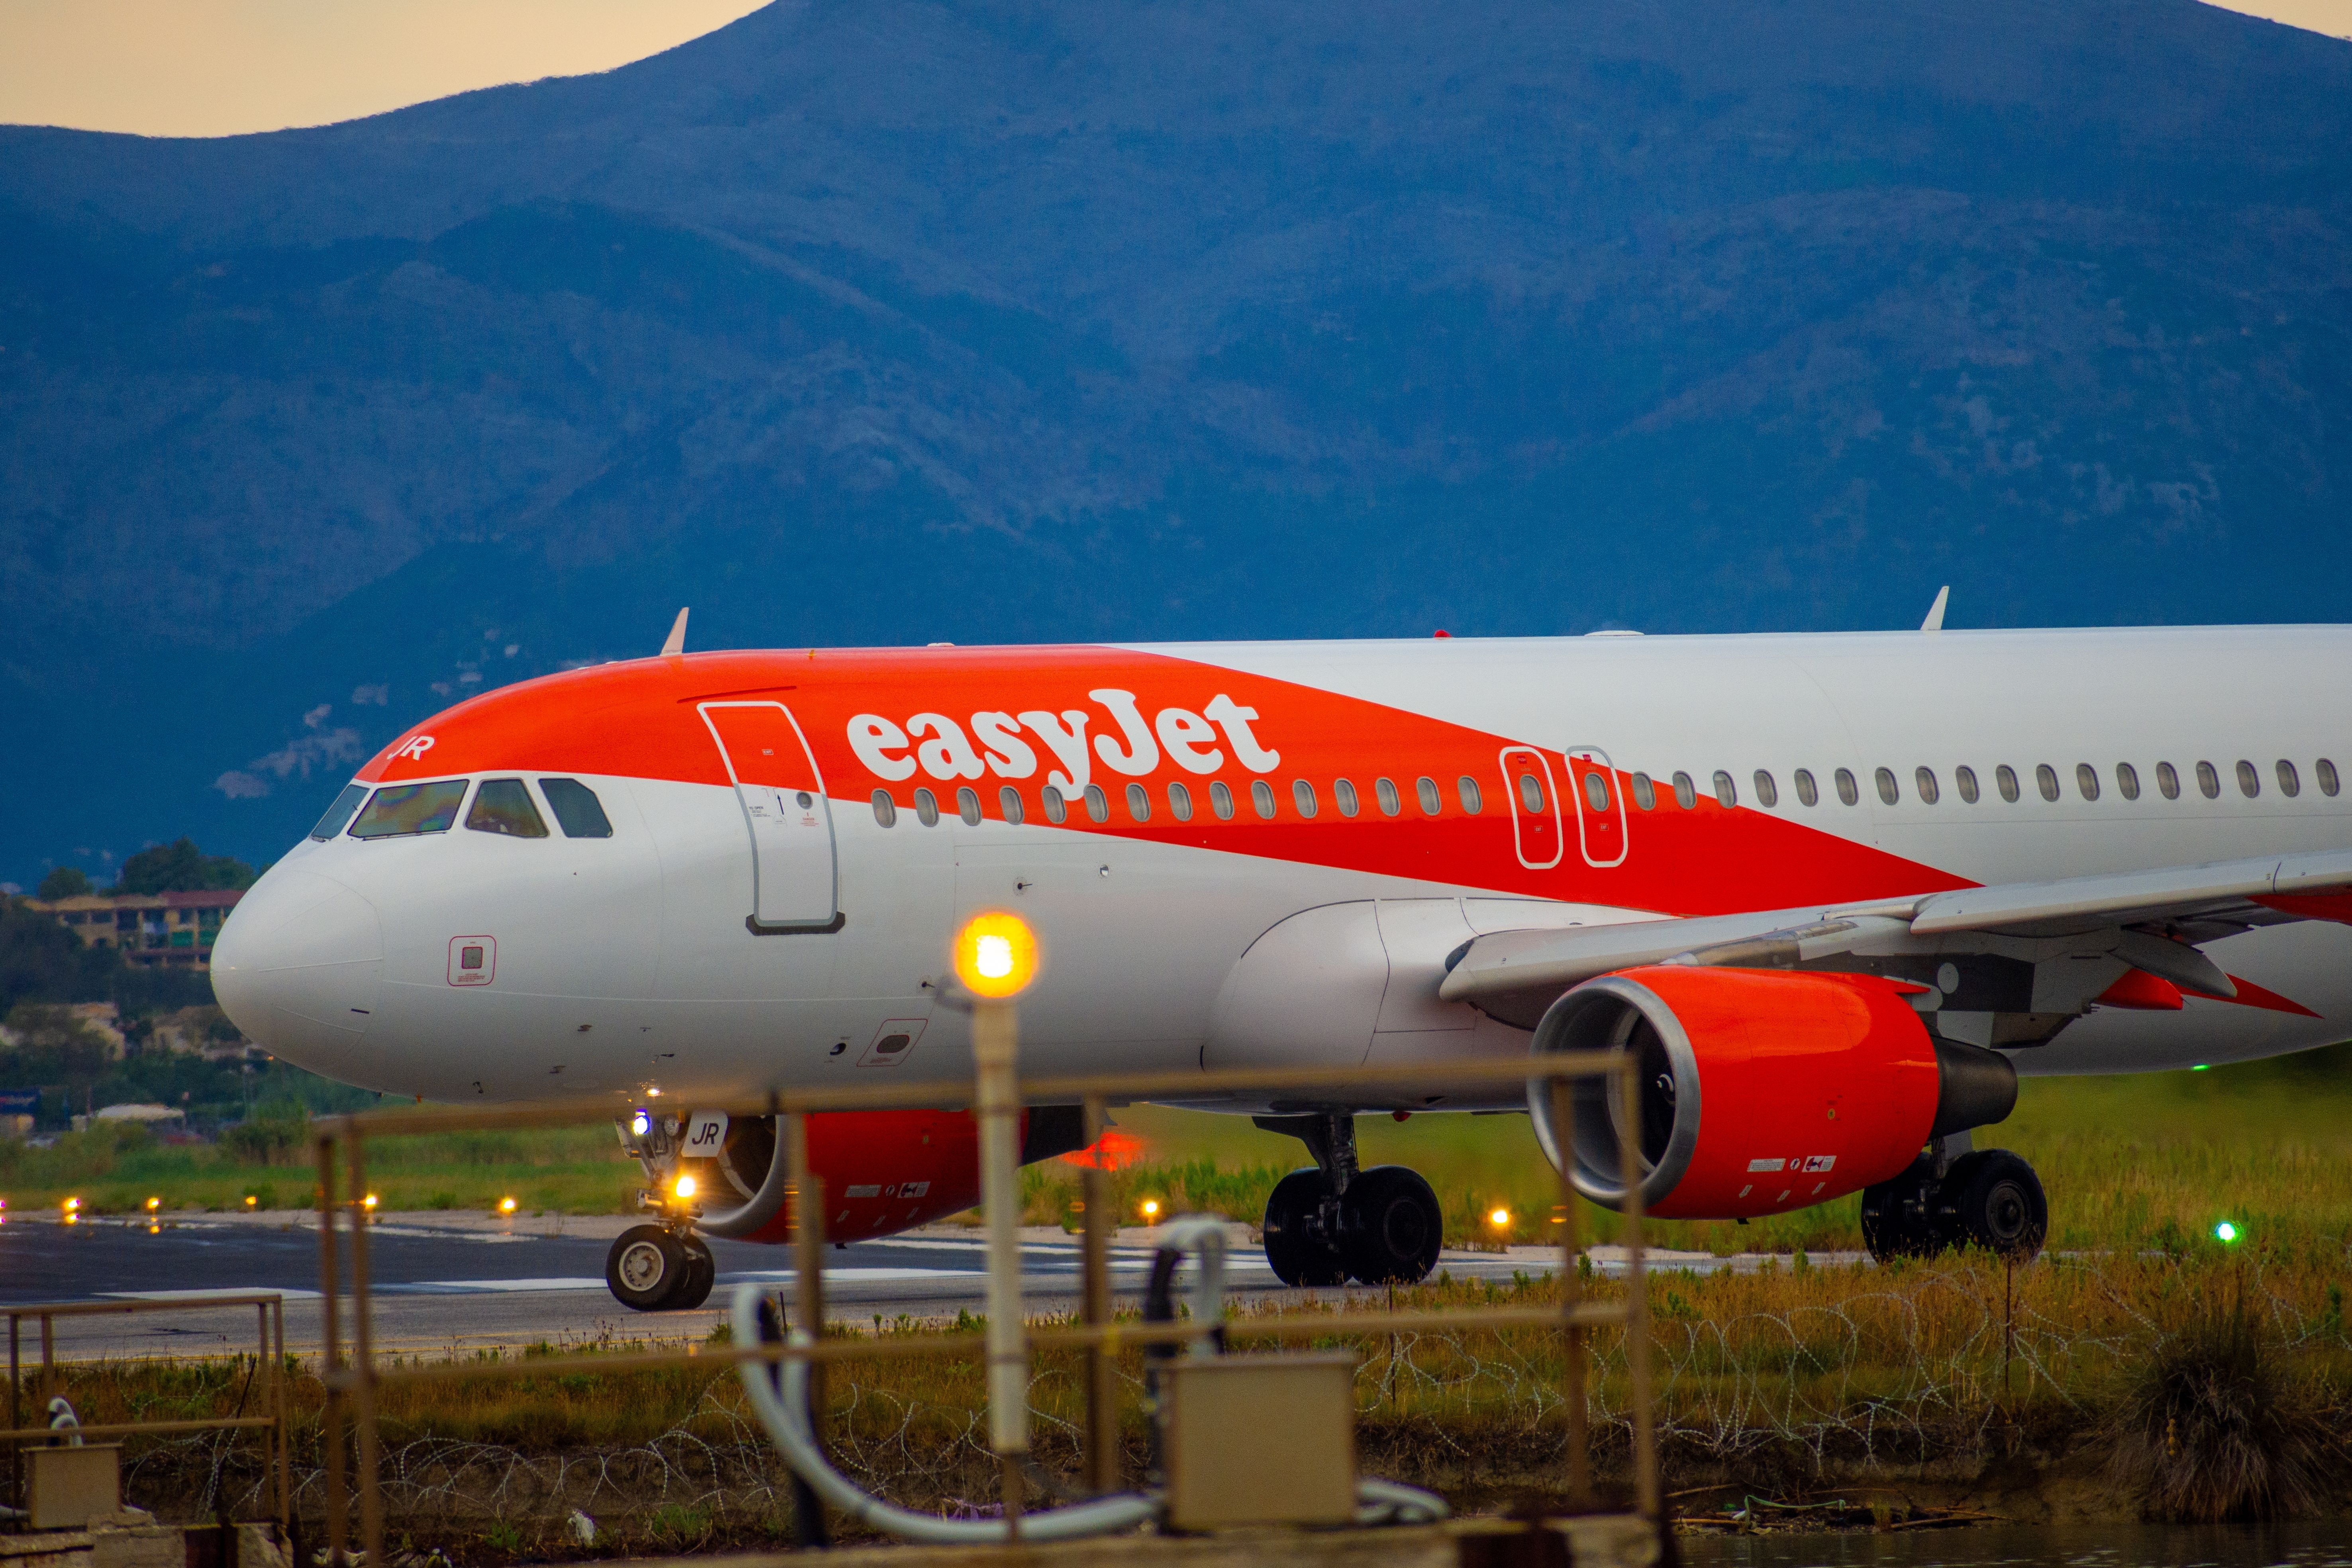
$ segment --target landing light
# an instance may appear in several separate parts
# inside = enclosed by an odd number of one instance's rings
[[[2240,1238],[2241,1233],[2238,1227],[2229,1221],[2223,1221],[2215,1226],[2214,1234],[2217,1239],[2226,1245],[2233,1243]]]
[[[640,1109],[635,1112],[630,1124],[633,1134],[642,1137],[650,1131],[651,1120],[647,1110]]]
[[[674,1187],[674,1192],[677,1198],[682,1201],[692,1199],[697,1190],[697,1184],[693,1176],[682,1174],[677,1178]]]
[[[951,951],[954,973],[967,988],[982,998],[1002,999],[1016,995],[1033,982],[1039,969],[1039,948],[1034,932],[1019,916],[1004,911],[989,911],[972,917],[958,932]]]

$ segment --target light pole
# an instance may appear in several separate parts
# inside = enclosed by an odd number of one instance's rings
[[[1030,1367],[1023,1315],[1018,1229],[1021,1218],[1020,1139],[1015,999],[1039,972],[1040,955],[1034,934],[1020,917],[1003,910],[974,915],[957,932],[952,953],[954,973],[973,997],[972,1037],[981,1148],[982,1201],[987,1230],[987,1350],[991,1447],[1002,1458],[1008,1536],[1017,1536],[1022,1491],[1019,1460],[1031,1447],[1026,1395]]]

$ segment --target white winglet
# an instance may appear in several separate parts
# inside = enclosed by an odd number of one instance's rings
[[[660,655],[664,657],[683,655],[688,615],[688,607],[681,607],[660,650]],[[1939,613],[1941,602],[1939,598],[1938,605]]]
[[[1923,633],[1934,634],[1941,631],[1949,592],[1948,585],[1940,587],[1933,604],[1920,627]]]

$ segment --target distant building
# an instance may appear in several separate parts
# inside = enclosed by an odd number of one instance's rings
[[[89,945],[118,948],[127,962],[149,967],[183,967],[208,971],[212,946],[228,912],[243,895],[236,889],[118,896],[87,895],[54,900],[26,900],[26,908],[51,913]]]

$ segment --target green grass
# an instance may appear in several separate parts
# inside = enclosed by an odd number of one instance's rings
[[[2011,1120],[1979,1134],[1979,1145],[2014,1148],[2035,1164],[2051,1199],[2054,1247],[2178,1250],[2226,1217],[2263,1242],[2339,1248],[2352,1219],[2352,1048],[2337,1047],[2277,1062],[2126,1078],[2027,1079]],[[369,1182],[386,1209],[490,1210],[510,1194],[523,1212],[629,1213],[641,1178],[604,1125],[510,1133],[457,1133],[375,1141],[367,1145]],[[243,1163],[222,1148],[158,1147],[132,1130],[68,1135],[47,1151],[0,1142],[0,1194],[17,1213],[79,1196],[92,1212],[133,1213],[156,1195],[166,1211],[256,1206],[307,1206],[315,1201],[314,1176],[296,1144],[274,1163]],[[1421,1114],[1405,1122],[1369,1116],[1359,1125],[1362,1160],[1419,1168],[1441,1194],[1454,1246],[1552,1241],[1559,1189],[1525,1117]],[[1141,1203],[1157,1199],[1163,1215],[1196,1208],[1255,1221],[1274,1182],[1307,1161],[1297,1141],[1255,1130],[1246,1119],[1135,1106],[1114,1113],[1120,1129],[1142,1140],[1143,1160],[1111,1175],[1112,1198],[1122,1224],[1141,1224]],[[1691,1251],[1840,1251],[1860,1247],[1856,1198],[1739,1226],[1729,1222],[1654,1222],[1654,1242]],[[1080,1172],[1055,1161],[1027,1173],[1028,1215],[1034,1223],[1076,1223]],[[1613,1239],[1616,1216],[1580,1205],[1578,1224],[1588,1239]],[[1514,1217],[1499,1229],[1486,1219],[1498,1206]]]

